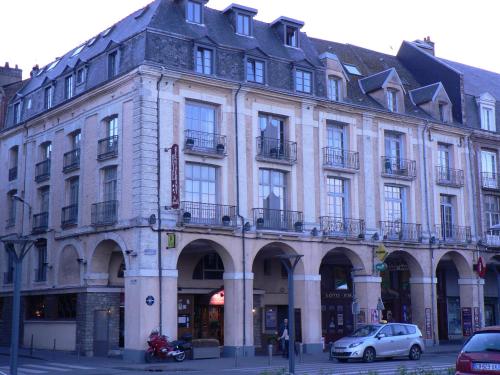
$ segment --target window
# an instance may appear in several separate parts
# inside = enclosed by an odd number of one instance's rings
[[[286,176],[284,172],[266,169],[259,169],[259,206],[264,209],[281,210],[286,210]]]
[[[69,294],[46,295],[25,296],[26,316],[26,320],[72,320],[76,319],[77,301],[77,294],[73,293]]]
[[[8,280],[4,280],[8,283],[12,283],[13,282],[14,264],[14,257],[13,255],[14,249],[12,244],[5,244],[5,249],[7,253],[6,274],[6,279]]]
[[[394,167],[398,168],[402,158],[403,154],[403,145],[402,138],[401,134],[396,133],[392,132],[385,132],[384,140],[385,154],[386,158],[389,160],[390,168]]]
[[[85,68],[81,68],[77,70],[76,75],[76,84],[78,85],[84,83],[86,76],[86,70]]]
[[[327,124],[327,146],[340,151],[344,150],[345,144],[345,126],[329,122]],[[340,156],[343,154],[341,152]]]
[[[7,209],[8,211],[7,226],[14,226],[16,222],[17,202],[13,197],[17,194],[17,190],[11,190],[7,195]]]
[[[50,190],[48,186],[39,189],[40,203],[40,212],[43,213],[47,213],[49,212],[49,208]]]
[[[46,271],[47,267],[47,248],[46,241],[41,241],[41,243],[36,245],[37,263],[36,276],[35,281],[40,282],[46,281],[47,279],[47,275]]]
[[[196,50],[196,72],[199,73],[203,74],[207,74],[209,75],[213,73],[212,64],[212,50],[206,48],[200,47],[199,46]]]
[[[216,108],[213,106],[205,104],[193,102],[186,102],[186,129],[205,133],[210,134],[216,133]]]
[[[307,71],[299,70],[297,68],[295,75],[295,88],[297,92],[311,93],[312,89],[312,73]]]
[[[250,36],[251,34],[251,18],[250,16],[239,13],[238,12],[236,19],[236,32],[241,35]]]
[[[360,76],[362,75],[358,68],[356,66],[348,64],[345,64],[344,66],[348,73],[354,75]]]
[[[443,170],[447,170],[451,167],[450,156],[450,146],[445,144],[439,144],[438,147],[438,166],[442,168]]]
[[[82,45],[76,48],[73,52],[71,56],[72,57],[76,56],[77,55],[82,51],[85,46],[85,44],[82,44]]]
[[[404,192],[404,188],[398,186],[386,185],[384,187],[384,199],[385,217],[386,221],[393,223],[396,222],[403,223],[405,218],[405,207]]]
[[[52,108],[53,104],[53,100],[54,88],[53,86],[48,86],[50,87],[45,88],[44,95],[44,101],[45,109],[49,109]]]
[[[247,62],[247,81],[252,82],[263,84],[264,82],[264,62],[252,59],[248,59]]]
[[[112,31],[113,27],[109,27],[109,28],[102,32],[102,37],[104,37],[108,36],[111,31]]]
[[[496,225],[500,224],[500,197],[489,195],[484,196],[484,207],[487,230]]]
[[[8,178],[10,182],[17,179],[18,171],[18,159],[19,147],[17,146],[13,146],[9,151],[9,174]]]
[[[27,102],[27,108],[29,111],[32,107],[32,100],[30,97]]]
[[[494,120],[493,109],[489,107],[481,106],[481,129],[491,131],[496,131],[496,125]]]
[[[68,99],[72,98],[74,90],[73,89],[73,84],[74,80],[72,75],[71,75],[65,78],[65,98]]]
[[[21,121],[21,105],[20,103],[16,103],[14,106],[14,122],[15,124],[19,124]]]
[[[72,150],[75,150],[80,148],[81,140],[81,132],[79,129],[71,134],[71,142]]]
[[[106,122],[106,135],[108,138],[117,136],[118,134],[118,117],[114,116],[115,117],[109,118]]]
[[[186,164],[185,179],[185,197],[186,201],[198,203],[217,204],[217,191],[216,168],[211,166],[198,164],[191,164]],[[196,213],[190,213],[197,218]]]
[[[277,141],[278,148],[283,149],[284,145],[285,138],[285,122],[283,118],[265,114],[259,114],[259,121],[260,133],[262,138],[271,139]]]
[[[342,219],[346,218],[347,191],[346,187],[347,183],[344,179],[332,177],[328,177],[327,180],[327,190],[328,198],[327,196],[328,215],[335,218]]]
[[[447,122],[447,104],[443,102],[439,102],[438,105],[439,116],[439,120],[442,122]]]
[[[52,145],[50,142],[47,142],[41,145],[41,151],[42,161],[49,160],[51,159]]]
[[[449,195],[443,195],[443,193],[440,197],[441,222],[441,229],[442,233],[441,234],[444,239],[453,237],[453,226],[454,222],[453,217],[453,197]]]
[[[497,164],[496,160],[498,155],[494,152],[483,150],[481,152],[481,167],[482,183],[483,187],[490,188],[498,188]]]
[[[333,101],[339,101],[340,99],[341,85],[341,79],[337,77],[333,76],[329,76],[328,79],[328,91],[329,99]]]
[[[389,111],[393,112],[397,112],[397,91],[392,89],[388,89],[387,92],[387,107]]]
[[[115,77],[118,73],[118,62],[117,58],[118,56],[117,51],[112,51],[108,56],[108,79]]]
[[[290,26],[286,26],[285,29],[285,43],[287,46],[294,47],[298,48],[298,30],[296,27]]]
[[[78,206],[79,198],[79,177],[74,177],[69,180],[68,187],[68,199],[69,205],[76,206]]]
[[[190,22],[201,24],[202,22],[202,4],[198,2],[194,1],[187,1],[187,6],[186,4],[187,10],[186,9],[187,16],[187,20]]]
[[[103,195],[104,201],[108,202],[109,201],[113,201],[117,200],[117,166],[108,167],[104,168],[103,173]]]

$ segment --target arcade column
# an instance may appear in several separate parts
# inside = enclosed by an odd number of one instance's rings
[[[299,275],[294,275],[295,301],[295,307],[301,309],[301,320],[302,342],[304,345],[304,351],[308,353],[322,352],[322,344],[321,339],[322,335],[321,318],[321,275]]]
[[[355,296],[358,303],[360,312],[358,315],[358,323],[378,323],[380,318],[378,314],[377,307],[379,300],[381,297],[381,277],[368,275],[369,276],[354,276],[353,280],[355,288]]]
[[[425,277],[410,277],[411,299],[411,319],[412,323],[417,325],[422,333],[426,345],[434,345],[436,341],[437,313],[437,306],[436,302],[437,298],[437,289],[436,291],[437,278]]]
[[[458,281],[460,292],[460,302],[462,321],[462,329],[463,333],[468,335],[467,329],[471,328],[473,332],[484,325],[484,279],[476,277],[471,277],[469,278],[460,278]]]

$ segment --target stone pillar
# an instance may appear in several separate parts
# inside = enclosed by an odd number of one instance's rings
[[[373,138],[376,138],[376,134],[372,134],[373,116],[371,115],[364,114],[362,119],[363,123],[363,136],[362,145],[364,155],[367,155],[371,157],[362,157],[363,165],[362,167],[364,179],[364,202],[360,203],[364,206],[364,212],[366,227],[366,232],[368,236],[375,232],[378,232],[378,224],[376,218],[376,209],[377,191],[375,188],[375,181],[378,181],[378,175],[376,179],[374,174],[379,170],[376,165],[380,159],[377,157],[373,157],[373,155],[378,155],[377,149],[373,142]]]
[[[162,304],[161,313],[163,334],[167,335],[172,340],[176,340],[178,333],[178,291],[178,270],[164,269],[162,273]]]
[[[472,324],[474,330],[475,324],[475,320],[479,318],[479,325],[480,327],[484,326],[484,279],[476,277],[472,277],[468,278],[462,278],[458,279],[458,282],[460,290],[460,304],[461,310],[464,308],[472,308]]]
[[[434,345],[436,341],[437,327],[437,306],[436,302],[437,298],[436,290],[437,278],[425,277],[410,277],[411,291],[411,305],[412,323],[418,326],[424,338],[426,345]]]
[[[234,356],[236,348],[240,348],[244,347],[244,352],[245,356],[254,356],[253,331],[253,280],[254,274],[249,272],[244,274],[240,272],[234,273],[225,272],[223,277],[224,279],[224,347],[223,352],[225,356]],[[241,348],[239,354],[242,355]],[[245,294],[245,303],[244,300],[244,292]]]
[[[301,309],[302,342],[304,345],[304,349],[306,353],[322,352],[322,344],[321,340],[322,336],[321,315],[321,275],[294,275],[295,298],[295,307]]]
[[[355,296],[358,302],[360,311],[360,315],[358,315],[358,321],[362,322],[361,320],[364,314],[364,322],[368,323],[377,322],[380,318],[379,316],[376,322],[372,320],[372,314],[377,311],[377,305],[381,296],[381,277],[368,275],[370,276],[354,276],[353,280],[355,289]]]

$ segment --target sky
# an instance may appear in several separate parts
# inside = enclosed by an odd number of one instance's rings
[[[310,36],[344,43],[348,43],[390,54],[396,54],[403,40],[411,41],[429,36],[436,44],[436,56],[500,73],[500,59],[498,13],[500,9],[500,2],[492,0],[459,1],[453,0],[272,0],[234,0],[238,3],[258,9],[257,20],[271,22],[279,16],[285,16],[305,21],[303,30]],[[8,61],[12,67],[17,64],[23,71],[23,78],[29,77],[30,70],[36,64],[44,66],[133,12],[148,4],[152,0],[0,0],[0,67]],[[221,10],[230,4],[233,0],[210,0],[207,6]]]

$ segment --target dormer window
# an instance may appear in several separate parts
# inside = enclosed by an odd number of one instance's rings
[[[21,121],[21,105],[20,103],[16,103],[14,106],[14,122],[15,124],[19,124]]]
[[[482,106],[481,111],[481,128],[485,130],[492,131],[496,131],[496,127],[494,122],[493,109],[488,107]]]
[[[441,122],[446,122],[448,121],[447,116],[447,103],[443,102],[439,102],[438,105],[439,118]]]
[[[387,92],[387,107],[389,111],[393,112],[397,112],[397,107],[398,109],[397,102],[397,90],[392,89],[388,89]]]
[[[285,44],[288,46],[297,48],[298,46],[298,28],[293,26],[287,25],[285,31]]]
[[[328,79],[328,96],[330,100],[335,101],[340,101],[341,93],[341,88],[342,82],[340,78],[336,76],[329,76]]]
[[[112,51],[108,56],[108,78],[110,79],[118,75],[118,55],[117,51]]]
[[[73,97],[74,93],[74,79],[73,75],[70,75],[65,78],[65,99],[70,99]]]
[[[199,73],[208,75],[213,74],[213,51],[210,49],[202,47],[197,47],[196,52],[196,62],[195,60],[196,68],[196,72]]]
[[[239,13],[238,12],[236,19],[236,32],[241,35],[250,36],[252,35],[251,28],[251,17],[247,15]]]
[[[81,68],[77,70],[76,75],[76,85],[79,85],[85,82],[86,69],[85,68]]]
[[[202,21],[202,5],[200,2],[188,0],[186,6],[186,17],[187,21],[194,23],[200,24],[204,23]]]
[[[50,87],[46,87],[44,93],[44,103],[45,109],[49,109],[52,108],[53,104],[54,88],[53,86],[48,86]]]
[[[295,75],[295,88],[297,92],[301,92],[310,94],[312,91],[312,73],[308,71],[297,69]]]
[[[253,33],[253,17],[258,13],[257,9],[251,8],[246,6],[235,4],[233,3],[222,12],[227,15],[236,32],[236,34],[249,37],[252,37]]]
[[[248,58],[247,61],[247,81],[262,84],[264,83],[264,66],[265,66],[263,61],[255,60],[257,59]]]

